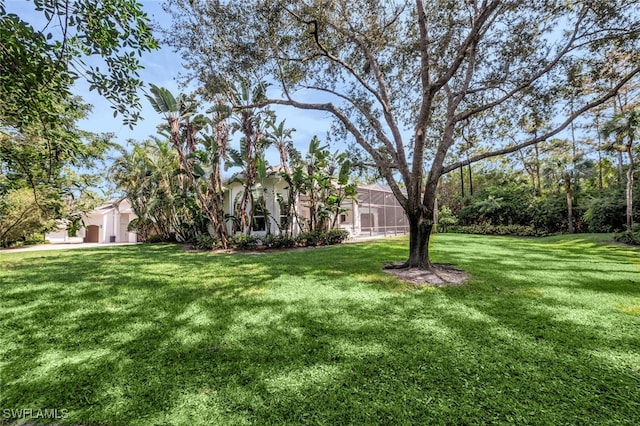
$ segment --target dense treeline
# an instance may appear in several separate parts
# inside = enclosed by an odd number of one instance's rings
[[[459,169],[443,178],[439,188],[440,213],[439,218],[441,229],[486,234],[546,235],[557,233],[580,232],[614,232],[626,230],[627,220],[626,216],[627,202],[626,193],[629,165],[615,150],[608,149],[604,143],[600,149],[581,142],[574,148],[571,141],[555,140],[540,144],[534,149],[504,158],[499,161],[479,163]],[[640,192],[635,184],[632,194],[633,224],[640,222]],[[635,146],[632,153],[637,163],[640,153]]]
[[[111,135],[96,135],[78,128],[78,122],[87,116],[90,108],[83,100],[71,95],[75,80],[84,79],[96,91],[111,102],[115,115],[121,114],[126,124],[133,125],[138,119],[139,96],[137,91],[143,84],[138,75],[141,66],[139,59],[142,54],[159,47],[152,35],[149,20],[139,4],[131,0],[105,0],[98,2],[75,0],[61,0],[22,2],[7,2],[0,0],[0,127],[0,247],[42,241],[42,233],[57,228],[63,220],[72,231],[81,225],[81,215],[95,206],[99,200],[95,190],[101,179],[98,171],[111,145]],[[19,17],[13,10],[28,7],[30,2],[33,9],[31,17]]]

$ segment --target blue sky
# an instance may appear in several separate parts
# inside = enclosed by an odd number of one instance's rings
[[[80,122],[80,128],[97,133],[111,132],[122,146],[130,139],[143,140],[156,132],[156,127],[163,120],[152,108],[141,92],[142,114],[143,120],[132,129],[122,123],[121,117],[114,118],[111,105],[96,92],[88,90],[88,84],[81,80],[76,83],[74,92],[83,98],[85,102],[93,106],[93,110],[88,118]],[[178,79],[183,69],[180,56],[167,46],[163,46],[157,51],[147,53],[140,59],[144,68],[140,74],[142,81],[169,89],[174,95],[182,91],[189,91],[189,88],[183,89]],[[315,134],[324,140],[332,121],[325,113],[295,110],[287,107],[274,107],[279,121],[286,118],[286,126],[296,128],[293,138],[296,146],[301,152],[306,152],[310,140]],[[43,20],[40,12],[35,11],[33,1],[15,0],[7,0],[6,5],[7,12],[16,14],[39,30],[38,24]],[[155,24],[165,27],[170,25],[170,16],[162,10],[162,0],[142,0],[143,9]],[[277,153],[273,152],[267,159],[272,163],[277,163]]]

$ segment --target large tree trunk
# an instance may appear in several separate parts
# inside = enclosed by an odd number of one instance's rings
[[[621,184],[623,180],[623,174],[624,176],[623,169],[624,169],[623,162],[623,155],[621,151],[617,151],[617,161],[618,177],[618,181],[621,187]]]
[[[434,201],[433,221],[433,225],[434,227],[433,232],[437,233],[439,232],[438,227],[439,229],[439,217],[438,213],[439,209],[437,196]]]
[[[598,189],[601,190],[603,189],[603,171],[602,156],[600,147],[600,143],[598,146],[597,154],[598,152]]]
[[[429,245],[431,232],[433,227],[432,220],[432,214],[426,214],[421,211],[408,215],[410,235],[409,254],[409,259],[404,266],[413,268],[428,269],[432,266],[429,259]]]
[[[473,186],[472,169],[470,161],[468,164],[469,183],[469,193],[472,197],[473,195]],[[467,153],[467,162],[469,158]]]

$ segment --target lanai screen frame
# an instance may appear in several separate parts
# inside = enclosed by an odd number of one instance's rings
[[[343,203],[343,207],[347,212],[348,221],[344,222],[340,219],[340,226],[343,228],[350,228],[352,233],[361,236],[387,236],[404,235],[409,233],[409,225],[408,220],[404,211],[389,188],[378,185],[369,185],[357,187],[357,194],[354,200]],[[358,218],[354,218],[354,212],[357,212]]]

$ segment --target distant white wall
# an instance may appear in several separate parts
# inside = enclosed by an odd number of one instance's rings
[[[136,215],[132,213],[120,214],[114,208],[109,210],[93,212],[83,218],[84,226],[79,229],[76,237],[69,237],[66,229],[62,228],[46,234],[45,239],[51,243],[83,243],[86,236],[86,227],[93,225],[97,226],[99,230],[98,239],[98,243],[109,243],[112,236],[116,238],[114,242],[126,242],[133,243],[137,242],[137,234],[134,232],[128,232],[127,229],[131,220],[135,219]]]

